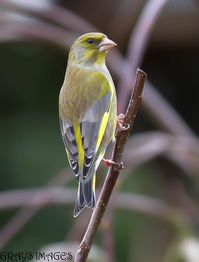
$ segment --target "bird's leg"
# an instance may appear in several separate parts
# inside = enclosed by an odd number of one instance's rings
[[[125,117],[125,115],[121,113],[116,117],[117,121],[117,129],[121,131],[123,131],[128,130],[130,126],[128,125],[127,127],[123,126]]]
[[[124,167],[124,166],[123,162],[119,163],[117,163],[110,159],[104,159],[103,157],[102,161],[103,160],[104,165],[108,167],[108,168],[114,165],[115,166],[119,169],[123,169]]]
[[[128,130],[130,126],[129,124],[127,127],[123,126],[125,117],[125,115],[121,113],[122,114],[120,114],[116,117],[117,123],[117,129],[122,131],[123,130]],[[117,167],[115,168],[122,169],[124,168],[124,166],[123,162],[119,163],[117,163],[110,159],[104,159],[103,157],[102,161],[103,160],[104,165],[108,167],[108,168],[114,165],[115,166]]]

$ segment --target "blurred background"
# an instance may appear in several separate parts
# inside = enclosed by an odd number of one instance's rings
[[[116,86],[118,97],[118,112],[125,112],[134,81],[136,68],[140,67],[147,73],[148,79],[145,86],[143,102],[133,132],[128,141],[123,158],[125,165],[97,236],[89,261],[160,262],[199,262],[199,209],[198,205],[199,169],[199,144],[198,140],[199,128],[198,114],[199,94],[198,62],[199,58],[199,5],[197,0],[105,0],[98,1],[30,0],[0,0],[0,143],[1,147],[0,154],[0,251],[20,252],[25,251],[35,252],[42,249],[48,252],[63,250],[72,253],[73,257],[90,218],[90,210],[85,210],[76,220],[72,216],[77,184],[68,166],[59,128],[58,115],[58,96],[63,81],[67,63],[68,49],[75,38],[84,33],[92,31],[101,31],[118,44],[117,49],[111,51],[108,56],[108,65]],[[97,184],[100,191],[107,170],[100,166]]]

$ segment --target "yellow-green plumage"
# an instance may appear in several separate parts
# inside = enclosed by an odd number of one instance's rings
[[[116,118],[116,99],[115,88],[109,72],[105,64],[105,59],[107,51],[116,44],[101,33],[88,33],[78,38],[73,44],[70,49],[67,68],[64,82],[60,92],[59,101],[59,112],[61,131],[69,162],[74,172],[79,184],[78,193],[73,216],[77,216],[85,206],[93,208],[95,205],[95,174],[100,162],[104,156],[107,146],[115,138]]]

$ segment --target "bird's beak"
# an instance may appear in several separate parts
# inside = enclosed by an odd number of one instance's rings
[[[113,47],[118,45],[117,44],[111,40],[105,37],[100,43],[99,46],[99,51],[103,52],[101,51],[107,51]]]

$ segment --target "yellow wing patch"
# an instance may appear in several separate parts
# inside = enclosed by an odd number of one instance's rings
[[[78,152],[78,163],[80,170],[83,170],[84,160],[84,151],[82,142],[82,138],[80,129],[80,125],[78,121],[76,119],[73,123],[74,132],[75,138],[77,144]]]
[[[102,119],[99,130],[98,137],[96,145],[96,151],[98,151],[100,145],[105,131],[108,121],[109,117],[109,112],[105,112],[105,113]]]

